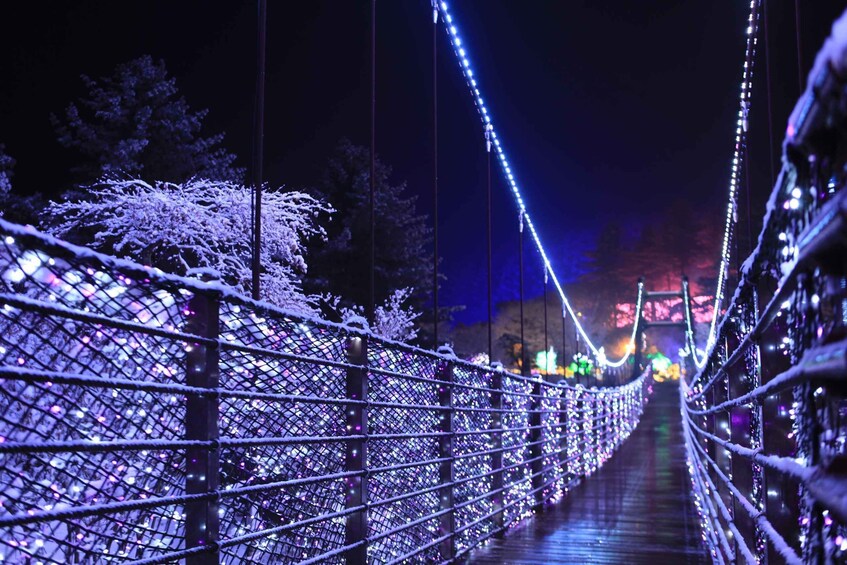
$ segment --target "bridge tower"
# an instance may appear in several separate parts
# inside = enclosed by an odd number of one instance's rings
[[[688,295],[687,290],[688,278],[683,276],[679,291],[644,291],[641,311],[637,313],[638,318],[635,322],[637,325],[635,333],[633,378],[638,377],[645,368],[644,357],[645,335],[646,331],[652,328],[679,328],[683,336],[686,329],[685,317],[690,315],[690,304],[687,300]],[[656,310],[652,303],[675,299],[680,299],[683,303],[683,321],[675,322],[670,319],[664,320],[657,320],[655,315]],[[643,314],[649,302],[651,306],[651,320],[646,320]],[[638,285],[643,285],[645,277],[641,277]]]

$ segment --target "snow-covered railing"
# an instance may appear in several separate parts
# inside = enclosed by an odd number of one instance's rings
[[[218,284],[176,277],[60,242],[31,229],[0,222],[0,561],[11,563],[171,562],[185,558],[189,563],[450,561],[521,520],[536,508],[561,498],[574,482],[598,469],[636,426],[649,390],[649,376],[616,388],[586,390],[519,376],[378,338],[355,328],[297,317],[237,295]]]
[[[682,416],[694,497],[701,515],[702,530],[716,562],[779,563],[830,563],[847,561],[847,326],[847,155],[844,148],[847,137],[847,16],[841,16],[810,74],[808,87],[791,116],[784,145],[783,166],[769,203],[757,248],[743,265],[741,278],[701,372],[681,387]]]

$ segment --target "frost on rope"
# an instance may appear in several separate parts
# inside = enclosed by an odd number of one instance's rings
[[[217,273],[223,282],[242,292],[249,291],[251,284],[251,189],[237,183],[194,178],[182,183],[155,182],[151,184],[138,179],[106,179],[89,190],[89,199],[75,202],[51,202],[46,211],[48,218],[44,223],[49,231],[59,237],[79,238],[80,234],[90,234],[90,244],[98,249],[132,257],[143,263],[171,272],[196,276]],[[333,211],[331,207],[307,194],[295,191],[267,190],[263,195],[262,226],[262,294],[268,302],[293,312],[314,313],[313,298],[305,295],[300,287],[300,276],[306,272],[305,245],[307,238],[324,236],[324,229],[314,222],[318,214]]]

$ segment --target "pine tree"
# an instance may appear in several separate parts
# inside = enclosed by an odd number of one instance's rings
[[[0,202],[4,202],[11,190],[11,179],[13,175],[13,169],[16,162],[13,158],[6,153],[5,145],[0,143]]]
[[[0,143],[0,216],[5,220],[21,224],[37,224],[40,212],[44,206],[43,196],[39,193],[22,196],[18,191],[12,191],[12,180],[16,160],[6,153],[5,145]]]
[[[326,241],[316,241],[309,250],[310,274],[306,281],[307,290],[341,296],[347,304],[365,305],[369,303],[370,227],[369,197],[370,185],[370,157],[368,148],[354,145],[343,139],[330,161],[319,189],[319,196],[337,210],[332,221],[324,224],[327,234]],[[406,183],[392,184],[389,180],[391,168],[377,159],[375,170],[375,302],[384,302],[399,288],[414,289],[408,303],[419,312],[429,293],[432,269],[431,253],[428,249],[432,238],[425,216],[416,212],[416,197],[406,195]]]
[[[156,62],[146,55],[117,67],[111,76],[93,79],[83,75],[82,79],[88,94],[66,108],[63,118],[51,116],[60,144],[79,153],[84,161],[75,170],[83,184],[92,182],[104,175],[118,175],[152,181],[183,182],[194,176],[216,180],[243,181],[244,171],[234,166],[235,156],[220,146],[224,134],[205,136],[202,132],[206,110],[192,111],[183,97],[179,95],[175,80],[168,75],[163,61]]]

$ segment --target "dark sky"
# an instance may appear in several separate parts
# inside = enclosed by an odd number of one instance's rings
[[[684,198],[721,223],[727,190],[744,47],[745,1],[639,0],[454,0],[451,4],[482,91],[533,216],[562,280],[573,280],[580,272],[580,260],[602,224],[617,220],[632,230],[661,219],[673,199]],[[122,62],[146,53],[163,59],[192,108],[209,108],[208,131],[225,131],[228,148],[249,164],[255,74],[255,2],[195,0],[101,0],[70,2],[15,2],[13,8],[5,6],[0,28],[0,141],[18,161],[14,183],[17,190],[54,192],[68,180],[69,155],[57,145],[48,117],[84,93],[78,75],[103,76]],[[342,136],[364,145],[369,137],[369,1],[363,0],[269,1],[266,109],[266,175],[271,184],[299,188],[315,184],[333,147]],[[459,319],[479,319],[484,303],[484,146],[481,126],[444,32],[439,34],[439,140],[441,247],[447,279],[442,295],[446,303],[477,305]],[[377,151],[419,198],[422,211],[430,212],[432,145],[431,9],[428,0],[381,0],[378,4]],[[772,118],[778,147],[787,117],[799,93],[793,0],[769,0]],[[761,203],[769,191],[768,112],[762,35],[753,96],[751,138],[753,217],[761,217]],[[516,211],[499,173],[495,182],[497,300],[516,295]],[[804,74],[844,2],[801,0],[801,42]],[[527,258],[529,294],[539,294],[541,266],[534,254]]]

